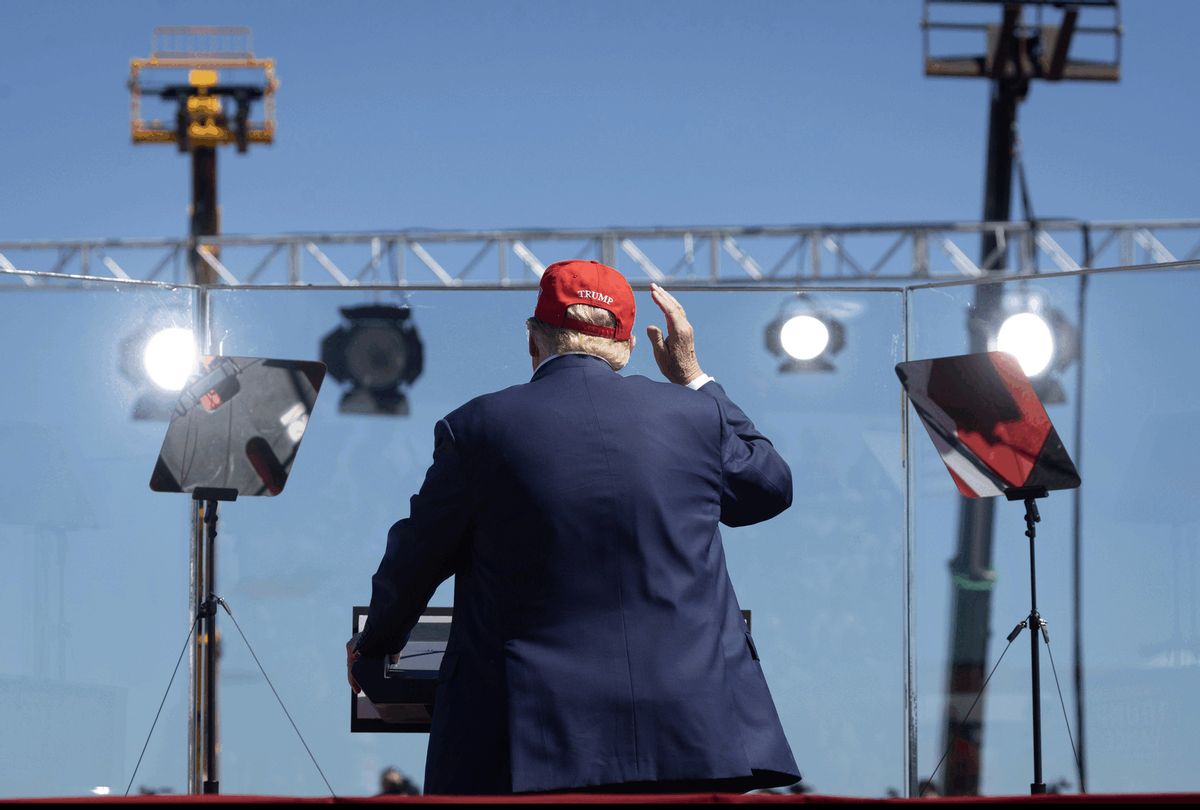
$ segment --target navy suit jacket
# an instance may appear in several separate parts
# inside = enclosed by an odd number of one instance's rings
[[[791,471],[772,446],[714,381],[696,391],[638,376],[622,377],[595,356],[565,355],[540,366],[530,382],[474,399],[436,424],[433,463],[406,519],[393,525],[373,585],[369,616],[358,649],[365,655],[382,656],[399,650],[439,583],[455,575],[454,620],[441,669],[428,751],[425,787],[427,793],[479,794],[582,789],[746,790],[793,783],[800,778],[728,576],[718,524],[738,526],[764,521],[789,507],[792,496]]]

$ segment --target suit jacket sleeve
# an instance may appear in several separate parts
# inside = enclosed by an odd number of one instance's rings
[[[454,573],[455,563],[468,533],[473,512],[470,502],[470,487],[453,431],[446,420],[440,420],[435,427],[434,460],[418,493],[412,497],[409,517],[394,524],[388,532],[386,550],[372,581],[372,594],[367,622],[356,647],[365,656],[383,656],[401,649],[438,585]]]
[[[722,387],[714,381],[705,384],[700,390],[716,398],[722,420],[721,433],[723,478],[720,522],[730,526],[744,526],[764,521],[786,510],[792,502],[792,481],[790,468],[766,437],[762,435],[740,408],[728,398]]]

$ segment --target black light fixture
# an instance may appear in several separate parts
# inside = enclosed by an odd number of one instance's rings
[[[190,313],[180,310],[163,310],[151,315],[121,342],[119,368],[121,374],[139,389],[131,416],[137,420],[165,421],[169,420],[176,401],[190,376],[195,373],[199,355]]]
[[[989,330],[991,349],[1010,353],[1016,357],[1039,397],[1047,404],[1061,404],[1067,400],[1059,377],[1078,357],[1078,336],[1075,328],[1061,311],[1049,305],[1044,295],[1034,291],[1022,290],[1004,296],[997,318]]]
[[[340,383],[349,384],[338,406],[340,412],[396,416],[409,415],[408,399],[402,389],[412,384],[423,371],[423,346],[411,317],[411,308],[391,305],[365,305],[339,309],[348,321],[325,336],[321,343],[321,360],[327,365],[329,374]]]
[[[843,324],[828,311],[817,306],[807,294],[801,293],[784,303],[778,316],[768,324],[765,334],[765,342],[769,351],[781,359],[779,372],[827,372],[836,370],[830,359],[845,347],[845,330]]]

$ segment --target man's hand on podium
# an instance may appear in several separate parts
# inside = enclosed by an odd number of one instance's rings
[[[361,691],[352,673],[352,667],[356,661],[360,658],[360,654],[356,649],[362,633],[355,633],[346,644],[347,662],[347,680],[353,691],[353,695],[358,695]]]

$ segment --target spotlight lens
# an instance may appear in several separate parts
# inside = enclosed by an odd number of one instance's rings
[[[1034,377],[1046,371],[1053,357],[1055,347],[1053,333],[1046,321],[1037,314],[1027,312],[1011,316],[1004,321],[997,335],[997,349],[1015,355],[1027,377]]]
[[[144,353],[144,367],[151,380],[159,387],[169,391],[181,391],[190,376],[194,371],[197,359],[197,350],[191,330],[182,328],[166,328],[153,335],[147,344]]]
[[[389,390],[402,383],[408,360],[406,345],[402,335],[389,327],[371,326],[357,329],[353,332],[346,349],[346,361],[348,370],[353,379],[368,389]]]
[[[784,350],[794,359],[804,361],[815,359],[825,351],[830,341],[830,333],[826,324],[819,319],[810,315],[799,315],[791,318],[782,325],[780,332],[780,342]]]

